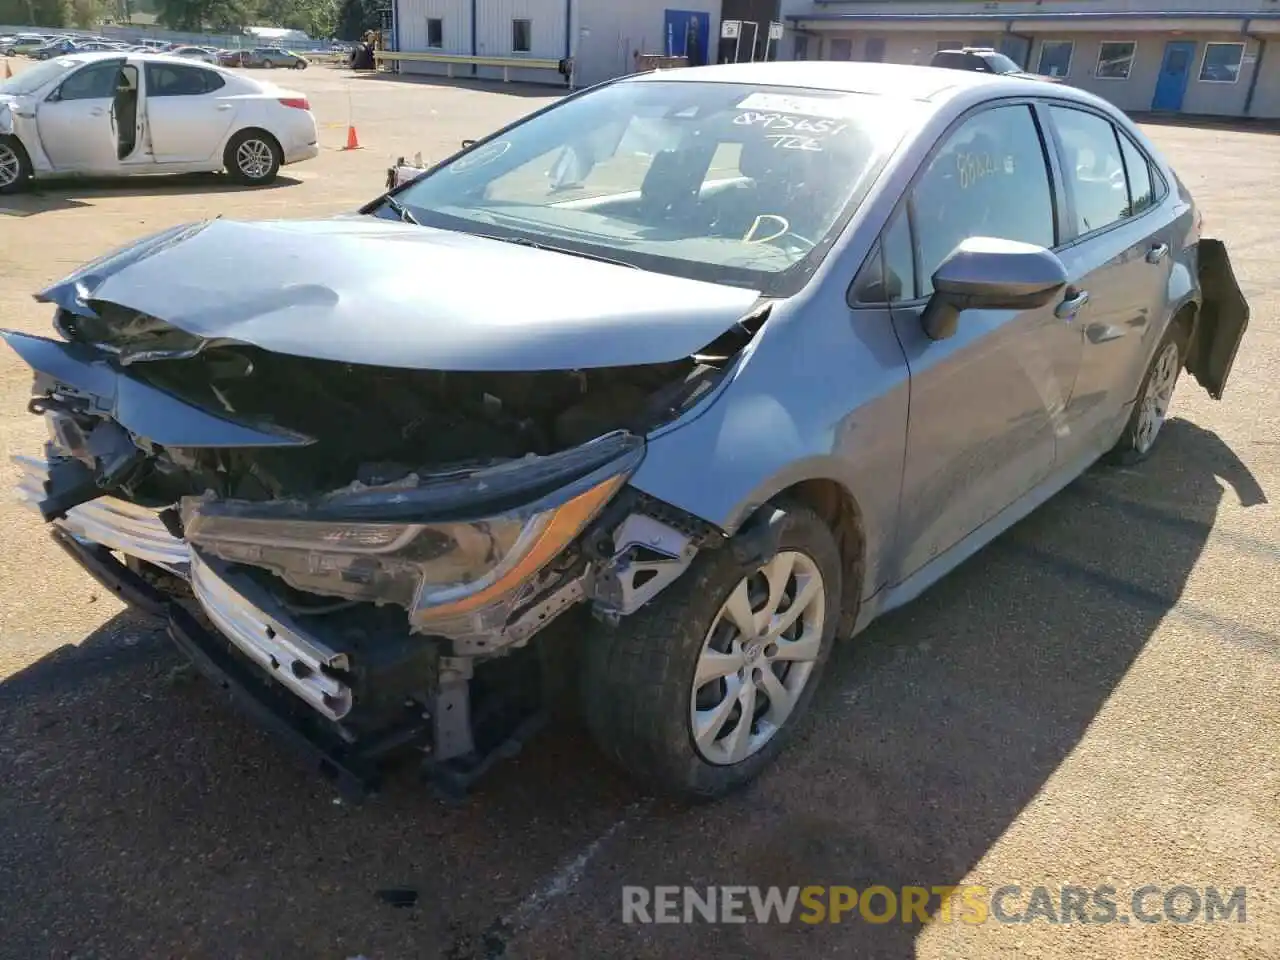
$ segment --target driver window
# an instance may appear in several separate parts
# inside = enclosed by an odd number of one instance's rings
[[[932,275],[944,259],[966,238],[982,236],[1019,241],[1051,248],[1055,245],[1054,205],[1044,147],[1036,120],[1029,105],[1016,105],[988,109],[974,116],[950,135],[920,176],[911,195],[914,234],[920,271],[916,282],[923,297],[932,293]]]
[[[65,79],[59,88],[58,97],[61,101],[69,101],[89,99],[109,99],[115,96],[118,78],[123,61],[111,61],[89,65],[77,71]]]

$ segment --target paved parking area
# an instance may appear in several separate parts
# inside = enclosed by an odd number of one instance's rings
[[[1208,230],[1226,239],[1255,314],[1226,401],[1215,404],[1183,382],[1159,454],[1138,470],[1094,470],[917,602],[838,651],[818,700],[812,732],[752,790],[713,808],[675,809],[644,801],[571,730],[542,739],[496,772],[468,806],[444,808],[403,775],[370,804],[345,806],[199,682],[185,682],[157,625],[126,612],[54,548],[31,517],[5,502],[0,518],[0,957],[370,958],[755,957],[1280,957],[1280,493],[1280,264],[1280,139],[1265,133],[1151,126],[1206,210]],[[0,201],[0,317],[4,326],[44,331],[50,315],[29,293],[104,250],[168,225],[202,217],[317,217],[349,209],[378,192],[387,163],[419,149],[429,158],[549,101],[555,91],[399,82],[318,68],[278,78],[308,94],[323,126],[321,158],[286,170],[276,187],[243,192],[214,177],[51,186]],[[1247,922],[1086,925],[1011,924],[716,926],[627,926],[619,922],[622,884],[949,885],[1114,885],[1121,901],[1142,884],[1247,887]],[[34,447],[43,427],[23,412],[30,379],[15,358],[0,355],[0,484],[14,481],[6,455]],[[417,890],[417,906],[395,910],[374,896],[388,886]],[[364,149],[342,152],[349,117]]]

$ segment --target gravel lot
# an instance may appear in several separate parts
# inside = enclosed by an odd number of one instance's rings
[[[1094,470],[910,607],[839,650],[818,700],[813,732],[752,790],[719,806],[685,811],[648,803],[598,759],[578,731],[544,737],[497,771],[466,807],[444,808],[404,774],[368,805],[349,807],[237,715],[204,683],[182,679],[178,658],[154,623],[126,612],[60,554],[28,513],[0,504],[0,935],[0,957],[352,958],[719,957],[1280,957],[1280,544],[1280,346],[1276,251],[1280,238],[1279,140],[1267,133],[1165,126],[1149,128],[1203,204],[1209,231],[1226,239],[1255,314],[1225,402],[1215,403],[1184,381],[1158,455],[1138,470]],[[323,125],[321,158],[285,170],[277,187],[243,192],[215,177],[54,185],[0,201],[0,323],[29,331],[48,330],[49,312],[28,295],[85,260],[140,235],[199,217],[317,217],[349,209],[379,192],[385,166],[402,153],[440,157],[458,143],[549,102],[555,91],[400,82],[319,68],[278,78],[308,94]],[[1247,923],[1027,924],[637,926],[619,922],[622,884],[665,884],[1112,885],[1125,897],[1142,884],[1248,887]],[[0,437],[5,455],[34,448],[43,426],[24,411],[30,377],[8,352],[0,358]],[[416,889],[418,905],[394,910],[374,895],[388,886]],[[348,117],[355,121],[363,150],[343,153]],[[17,477],[5,457],[0,484]]]

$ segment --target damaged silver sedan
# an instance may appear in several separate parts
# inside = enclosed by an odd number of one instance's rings
[[[714,798],[751,780],[798,731],[834,642],[916,595],[1100,459],[1140,460],[1154,447],[1182,369],[1220,398],[1249,316],[1221,243],[1202,238],[1199,212],[1173,171],[1125,116],[1085,92],[1015,79],[879,64],[772,63],[703,68],[628,78],[569,97],[413,176],[354,215],[325,221],[205,222],[173,228],[91,263],[38,296],[54,306],[55,339],[8,331],[3,338],[36,372],[30,409],[49,424],[44,455],[23,457],[23,494],[72,557],[128,601],[167,618],[174,642],[245,707],[352,790],[370,784],[383,758],[415,751],[438,786],[460,791],[558,709],[580,712],[601,748],[646,786],[688,798]]]

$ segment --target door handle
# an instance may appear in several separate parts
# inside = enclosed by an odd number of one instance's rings
[[[1055,316],[1060,319],[1072,320],[1080,309],[1089,301],[1089,295],[1087,291],[1072,288],[1067,291],[1065,299],[1059,303],[1055,310]]]
[[[222,111],[226,111],[232,109],[232,104],[220,104],[217,106],[217,110]]]
[[[1158,243],[1151,246],[1148,251],[1145,258],[1149,264],[1158,264],[1169,254],[1170,248],[1168,244],[1164,243]]]
[[[90,112],[90,116],[103,116],[105,112],[102,108],[92,108]]]

